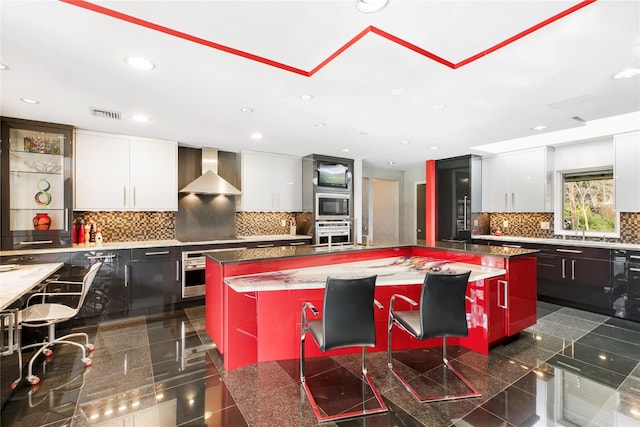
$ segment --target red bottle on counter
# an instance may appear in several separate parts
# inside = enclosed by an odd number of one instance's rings
[[[84,244],[85,241],[84,236],[84,221],[82,220],[80,220],[80,224],[79,222],[77,233],[78,233],[78,244]]]
[[[77,228],[77,224],[75,220],[74,220],[72,225],[72,229],[71,234],[72,244],[77,244],[77,237],[78,239],[77,232],[78,232]]]

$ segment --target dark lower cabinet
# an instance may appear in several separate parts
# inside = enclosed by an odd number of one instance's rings
[[[131,302],[130,307],[132,315],[156,313],[172,308],[180,301],[181,295],[180,259],[181,251],[175,247],[155,247],[157,248],[132,249],[128,272],[129,285],[131,289]]]
[[[107,250],[98,249],[71,253],[71,268],[69,274],[76,280],[81,280],[90,266],[100,261],[102,265],[96,276],[78,315],[77,319],[95,318],[96,321],[122,317],[128,315],[130,303],[131,294],[127,276],[127,267],[130,261],[130,250]]]

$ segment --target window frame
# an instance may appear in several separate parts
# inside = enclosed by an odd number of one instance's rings
[[[620,238],[620,212],[616,209],[614,203],[615,217],[615,230],[610,232],[597,231],[563,230],[564,194],[564,176],[571,174],[587,174],[607,171],[615,172],[613,165],[603,165],[605,166],[575,169],[560,170],[556,171],[554,193],[554,234],[565,237],[586,238]],[[614,174],[614,193],[616,188],[615,173]]]

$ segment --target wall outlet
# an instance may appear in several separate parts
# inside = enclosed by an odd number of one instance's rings
[[[283,219],[281,221],[281,226],[284,227],[286,226],[286,221],[287,220]]]
[[[540,228],[544,230],[549,230],[550,228],[550,222],[546,221],[542,221],[541,223],[540,221]]]
[[[477,227],[479,223],[479,221],[477,220],[475,220],[473,221],[474,227]]]
[[[508,228],[508,220],[503,220],[503,228],[506,228],[504,229]]]

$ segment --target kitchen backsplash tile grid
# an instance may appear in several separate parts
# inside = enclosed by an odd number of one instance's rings
[[[295,221],[296,229],[296,234],[308,234],[311,227],[311,213],[303,212],[296,213],[282,212],[236,212],[236,232],[238,236],[277,235],[290,234],[290,227]]]
[[[561,236],[554,234],[554,215],[551,213],[490,213],[490,222],[491,230],[495,230],[499,229],[504,235],[515,237],[546,238],[552,238],[561,239]],[[613,242],[635,244],[640,244],[640,213],[623,213],[620,214],[620,238],[616,239],[606,239],[607,242]],[[540,222],[549,222],[549,229],[540,229]],[[602,238],[592,238],[586,237],[585,240],[602,241]],[[504,221],[508,221],[508,227],[504,228]]]
[[[82,220],[86,223],[92,220],[96,223],[97,228],[101,229],[104,242],[136,241],[155,240],[166,240],[175,239],[175,212],[125,212],[93,211],[91,212],[74,212],[74,221],[78,222]]]

